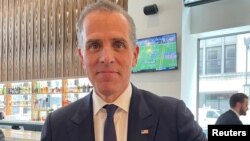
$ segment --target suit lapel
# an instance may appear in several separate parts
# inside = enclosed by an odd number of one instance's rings
[[[158,118],[154,115],[153,115],[146,102],[145,101],[143,94],[140,90],[133,86],[132,87],[132,94],[130,106],[129,111],[128,127],[128,131],[127,140],[132,141],[136,140],[137,141],[153,141],[155,136],[156,130],[158,123]],[[82,99],[78,109],[75,109],[76,112],[69,122],[67,123],[68,131],[70,135],[70,141],[95,141],[94,136],[94,129],[93,114],[92,97],[92,93]]]
[[[92,97],[92,93],[82,99],[81,103],[78,109],[75,109],[76,111],[74,115],[71,119],[68,124],[68,130],[70,134],[70,141],[94,141],[94,133],[93,118],[93,114]]]
[[[151,110],[148,107],[147,103],[146,103],[143,95],[140,90],[133,86],[132,89],[132,94],[129,112],[128,127],[128,139],[126,140],[132,141],[136,140],[137,141],[153,141],[154,139],[155,134],[158,122],[158,120],[156,116],[152,114]]]

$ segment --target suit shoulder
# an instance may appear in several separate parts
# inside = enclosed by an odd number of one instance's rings
[[[229,124],[234,125],[242,125],[242,123],[237,115],[231,110],[229,110],[224,113],[220,115],[216,122],[217,125],[231,125]]]
[[[163,101],[167,102],[165,101],[172,102],[177,102],[182,101],[178,99],[173,97],[167,96],[160,96],[153,93],[145,90],[139,89],[141,92],[145,97],[146,98],[152,98],[158,100]]]
[[[153,105],[157,105],[157,107],[161,107],[160,110],[163,107],[167,107],[171,109],[172,107],[173,109],[177,108],[178,105],[181,104],[185,105],[183,101],[173,97],[165,96],[160,96],[148,91],[144,90],[140,90],[146,102]]]

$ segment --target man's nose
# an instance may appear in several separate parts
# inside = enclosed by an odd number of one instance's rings
[[[106,64],[112,63],[110,64],[114,63],[114,52],[111,47],[103,47],[100,53],[100,62]]]

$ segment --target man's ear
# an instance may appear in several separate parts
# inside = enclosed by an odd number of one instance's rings
[[[139,47],[137,44],[134,48],[133,53],[133,58],[132,67],[135,67],[137,63],[139,54]]]
[[[235,106],[236,108],[240,108],[242,105],[242,103],[241,102],[237,102]]]
[[[83,68],[84,66],[84,62],[81,48],[78,48],[78,54],[80,62],[82,65]]]

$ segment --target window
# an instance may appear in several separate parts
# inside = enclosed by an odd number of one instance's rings
[[[202,75],[214,75],[230,73],[235,73],[236,71],[236,66],[237,62],[236,58],[237,52],[236,48],[237,46],[237,36],[229,36],[225,37],[220,37],[202,40],[200,40],[199,59],[199,74]]]
[[[203,60],[204,60],[203,57],[204,56],[203,53],[203,48],[200,49],[199,60],[199,74],[202,75],[203,73],[203,63],[204,65]]]
[[[244,42],[244,38],[250,38],[250,33],[245,34],[241,34],[204,39],[199,39],[199,48],[198,52],[199,56],[199,67],[198,98],[198,122],[202,128],[206,131],[207,125],[210,124],[214,124],[220,114],[226,112],[230,108],[229,103],[229,99],[231,95],[237,92],[241,92],[245,93],[249,95],[248,91],[244,89],[246,85],[249,85],[250,79],[246,74],[250,75],[250,66],[246,59],[247,58],[247,54],[250,55],[250,52],[246,48]],[[240,117],[243,124],[250,124],[250,109],[245,116]],[[246,67],[248,67],[248,73],[246,73]],[[250,58],[247,59],[250,61]],[[247,78],[248,84],[246,81]]]
[[[210,48],[206,48],[206,74],[216,74],[221,73],[221,47],[208,47]]]
[[[224,61],[225,59],[224,64],[224,72],[227,73],[232,73],[236,72],[236,46],[234,45],[227,45],[226,47],[225,45]]]
[[[218,118],[219,117],[219,113],[218,115],[215,111],[208,111],[207,114],[207,116],[205,117],[210,118]]]

